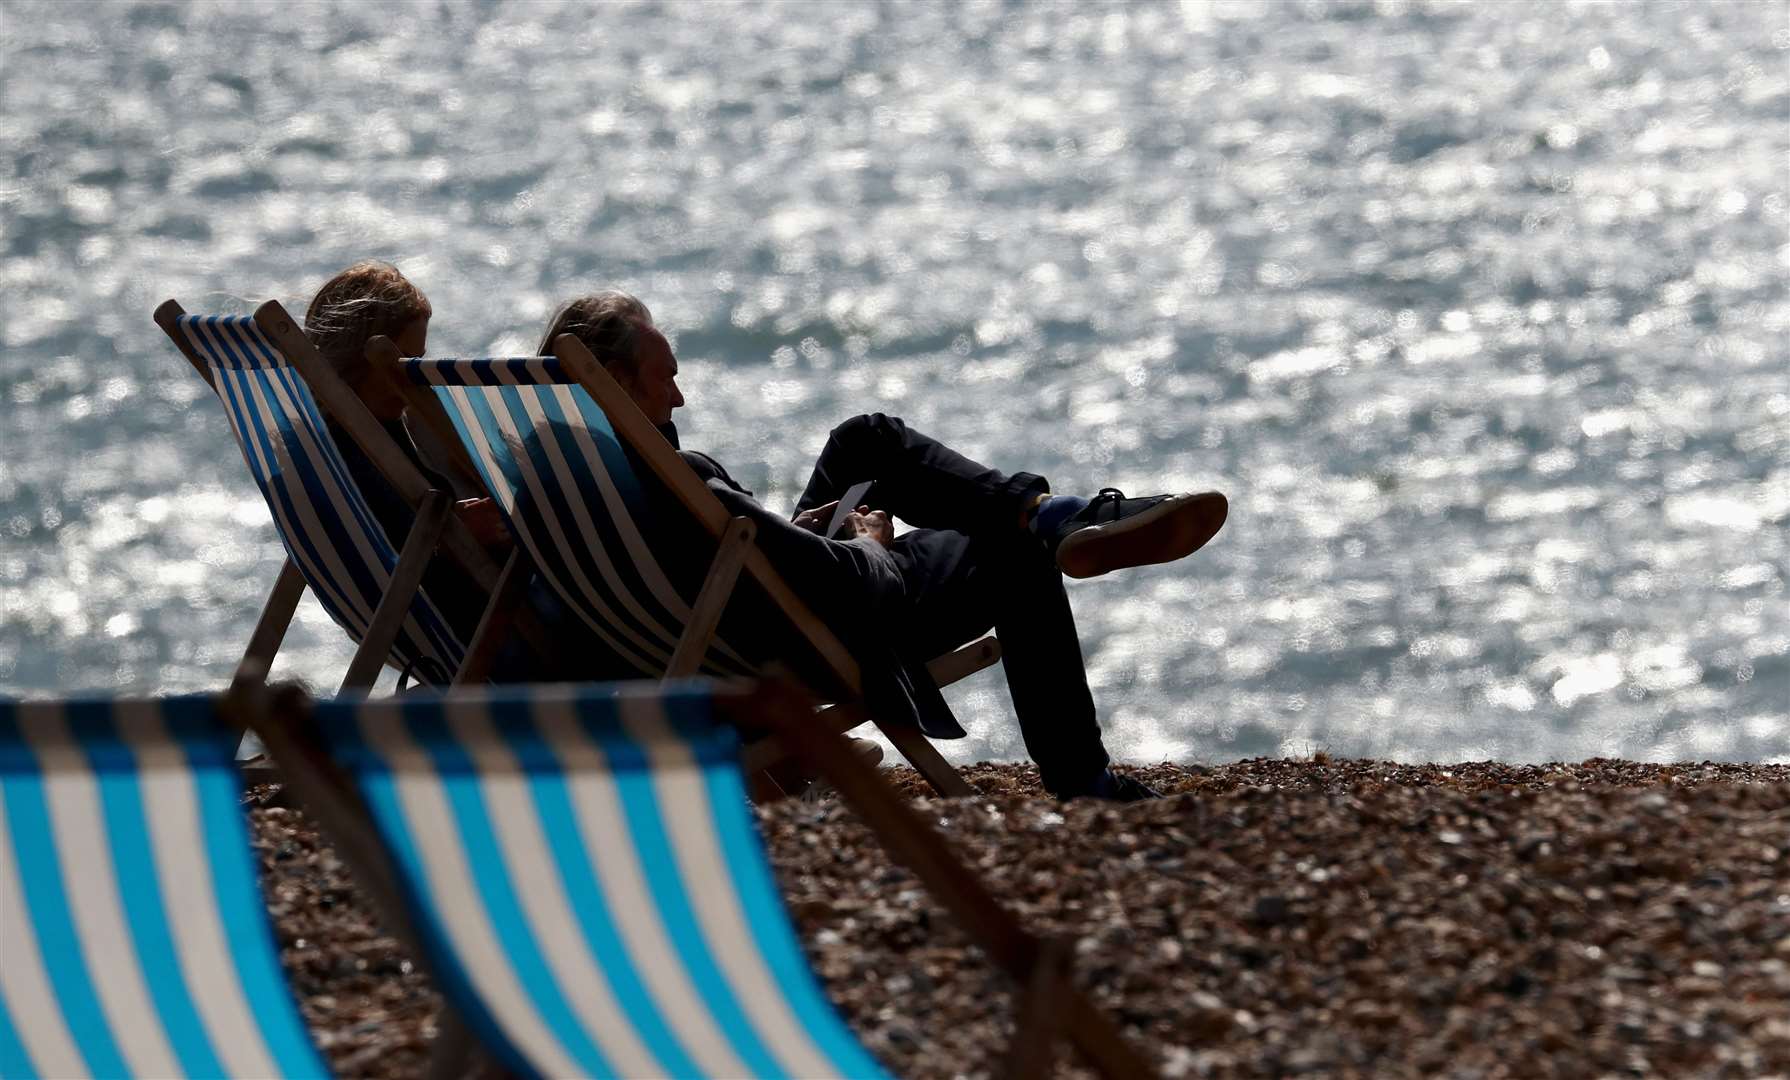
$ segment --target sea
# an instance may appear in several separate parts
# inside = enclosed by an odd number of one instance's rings
[[[688,404],[678,415],[685,445],[710,451],[772,507],[789,510],[830,427],[855,413],[887,411],[993,465],[1047,474],[1057,492],[1221,490],[1232,502],[1225,531],[1189,560],[1069,584],[1089,674],[1115,759],[1192,762],[1320,753],[1405,760],[1790,760],[1790,7],[1778,0],[1623,3],[1215,0],[1156,2],[81,3],[0,1],[0,695],[155,694],[219,689],[231,675],[283,554],[221,409],[150,318],[170,296],[194,312],[246,312],[272,298],[298,313],[332,272],[367,256],[393,261],[433,302],[432,354],[528,353],[560,300],[607,285],[636,292],[675,342]],[[970,737],[944,747],[955,761],[1025,758],[1002,676],[986,671],[949,691]],[[274,670],[328,692],[351,655],[348,639],[307,599]]]

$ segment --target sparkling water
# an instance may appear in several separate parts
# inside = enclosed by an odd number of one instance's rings
[[[829,426],[856,412],[887,410],[1001,467],[1047,473],[1058,491],[1220,489],[1232,497],[1230,525],[1189,561],[1071,585],[1091,679],[1118,758],[1200,760],[1315,751],[1412,759],[1790,759],[1790,627],[1785,598],[1790,507],[1786,156],[1790,151],[1790,17],[1783,3],[651,4],[35,4],[6,0],[0,27],[0,691],[17,694],[214,689],[228,679],[282,555],[220,409],[149,317],[171,295],[194,311],[244,311],[271,297],[297,312],[330,273],[363,256],[395,261],[433,300],[432,353],[530,352],[558,300],[607,284],[638,292],[673,337],[683,365],[685,445],[711,450],[771,506],[789,509]],[[1023,757],[1000,677],[984,673],[950,693],[972,736],[947,748],[956,759]],[[351,650],[342,634],[307,600],[275,671],[332,688]]]

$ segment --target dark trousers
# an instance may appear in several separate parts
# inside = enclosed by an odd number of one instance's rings
[[[887,614],[904,657],[916,665],[994,629],[1002,641],[1004,669],[1023,739],[1047,789],[1064,794],[1081,791],[1108,762],[1090,692],[1073,615],[1060,574],[1046,549],[1021,523],[1022,511],[1049,486],[1045,478],[1022,472],[1010,476],[969,459],[892,417],[877,414],[855,417],[832,431],[797,507],[806,510],[838,499],[854,482],[876,481],[865,501],[917,527],[896,540],[891,550],[900,572],[905,597]],[[780,564],[798,592],[826,583],[801,581],[802,567]]]

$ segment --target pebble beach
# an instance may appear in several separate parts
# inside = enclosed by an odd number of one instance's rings
[[[1383,1077],[1790,1076],[1790,765],[1633,763],[1409,765],[1318,757],[1129,769],[1167,796],[1145,804],[1057,803],[1043,795],[1029,766],[985,763],[964,770],[979,798],[935,800],[907,769],[884,770],[1034,931],[1075,939],[1078,979],[1170,1077],[1342,1076]],[[1012,1031],[1011,987],[840,801],[786,801],[757,811],[766,847],[812,965],[846,1020],[892,1073],[909,1078],[999,1075]],[[398,1079],[422,1075],[440,1003],[418,966],[378,924],[347,870],[304,814],[264,787],[251,792],[249,817],[284,963],[320,1048],[341,1075]]]
[[[335,272],[365,257],[391,261],[430,298],[430,356],[525,356],[564,300],[610,286],[639,295],[679,356],[681,445],[712,454],[774,511],[792,508],[832,427],[856,413],[886,412],[1003,471],[1042,474],[1056,492],[1226,491],[1231,523],[1198,557],[1067,585],[1107,748],[1166,796],[1142,805],[1059,804],[1040,791],[1008,693],[989,675],[949,691],[975,799],[937,800],[903,768],[884,771],[1033,930],[1074,942],[1077,978],[1167,1077],[1790,1077],[1790,232],[1790,6],[1783,0],[1095,0],[1091,3],[319,3],[2,0],[0,41],[0,698],[159,697],[227,686],[289,552],[228,418],[149,317],[169,297],[196,314],[245,314],[271,299],[298,313]],[[823,795],[754,811],[807,958],[842,1015],[894,1076],[1004,1076],[1015,991],[842,804]],[[319,1048],[341,1076],[422,1077],[441,999],[300,805],[262,784],[245,801],[283,962]],[[308,589],[269,677],[335,687],[356,647]]]

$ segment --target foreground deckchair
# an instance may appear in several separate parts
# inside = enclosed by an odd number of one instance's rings
[[[755,546],[751,520],[732,518],[577,338],[562,336],[552,357],[399,360],[387,339],[375,338],[368,348],[369,363],[400,363],[409,384],[434,391],[412,396],[412,413],[427,423],[450,424],[483,481],[542,575],[618,658],[646,677],[675,677],[697,673],[728,675],[752,671],[737,651],[714,633],[740,572],[756,584],[813,651],[813,657],[838,685],[832,690],[852,700],[861,694],[860,669],[843,644],[793,592]],[[652,550],[651,538],[683,523],[655,520],[624,446],[636,454],[713,538],[718,551],[702,591],[690,603],[677,593]],[[970,794],[972,790],[916,728],[879,725],[895,746],[942,795]],[[992,663],[1000,652],[991,636],[933,662],[932,675],[942,686]],[[752,752],[754,768],[769,765],[789,747],[769,744]]]
[[[436,686],[482,677],[500,632],[496,625],[479,627],[479,649],[462,642],[420,587],[421,576],[440,545],[466,570],[470,581],[495,594],[515,595],[517,577],[503,575],[451,515],[451,493],[434,489],[323,360],[289,315],[274,301],[263,305],[254,316],[189,316],[171,299],[156,310],[154,318],[219,396],[252,474],[266,499],[288,557],[260,617],[237,673],[267,670],[304,590],[310,588],[329,615],[360,644],[341,685],[344,690],[370,687],[386,663],[423,683]],[[324,422],[321,403],[418,512],[402,552],[396,551],[356,486]]]
[[[191,697],[157,701],[0,704],[0,1077],[327,1076],[285,982],[250,850],[241,800],[243,782],[231,759],[241,730],[221,720],[213,698]]]
[[[1021,1023],[1010,1062],[1016,1076],[1048,1071],[1053,1041],[1061,1033],[1107,1077],[1148,1076],[1152,1070],[1067,977],[1067,947],[1050,947],[1023,929],[941,840],[833,731],[813,732],[811,702],[791,686],[769,685],[753,692],[686,682],[462,690],[449,695],[311,704],[300,691],[282,691],[258,727],[361,880],[375,883],[375,897],[401,895],[401,910],[384,912],[413,943],[454,1011],[498,1065],[526,1076],[881,1076],[882,1070],[839,1019],[812,976],[782,905],[750,815],[732,723],[801,735],[802,752],[1021,989]],[[436,1075],[472,1071],[468,1048],[451,1042],[434,1058]]]

